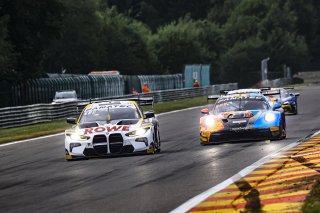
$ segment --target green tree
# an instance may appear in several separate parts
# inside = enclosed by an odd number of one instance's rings
[[[67,73],[81,73],[86,74],[93,70],[118,70],[123,74],[142,74],[152,72],[152,64],[155,60],[150,51],[148,44],[148,39],[151,33],[149,29],[142,23],[131,19],[117,12],[115,8],[106,8],[104,4],[99,0],[69,0],[64,3],[67,10],[64,20],[64,28],[62,38],[53,43],[47,53],[46,59],[43,64],[50,71],[54,72],[59,71],[63,68],[67,70]]]
[[[238,82],[240,87],[250,86],[256,84],[260,78],[260,63],[261,59],[268,57],[268,53],[266,52],[267,44],[259,38],[255,37],[251,37],[245,40],[236,42],[221,58],[221,67],[223,71],[221,77],[223,82]]]
[[[67,73],[87,73],[92,70],[99,69],[99,63],[100,57],[103,57],[103,49],[101,43],[100,36],[103,26],[103,18],[99,11],[103,6],[100,0],[65,0],[63,4],[65,11],[63,19],[63,26],[61,36],[62,37],[52,42],[45,54],[45,58],[42,63],[42,67],[48,72],[59,72],[63,69],[67,69]]]
[[[30,0],[26,0],[22,1],[18,0],[2,0],[0,4],[1,12],[0,16],[6,15],[9,17],[8,26],[8,37],[14,48],[14,52],[16,53],[16,70],[19,78],[22,79],[37,77],[41,76],[42,72],[40,65],[43,58],[44,51],[48,48],[52,40],[59,38],[61,27],[61,20],[63,12],[63,7],[60,0],[48,0],[44,1]]]
[[[224,34],[226,38],[226,44],[229,49],[221,59],[221,66],[223,70],[223,80],[231,80],[235,75],[242,76],[248,76],[240,80],[241,86],[249,86],[260,79],[260,61],[266,57],[270,57],[269,68],[270,71],[276,71],[282,74],[282,68],[285,64],[291,67],[294,71],[300,68],[301,64],[305,63],[307,56],[307,46],[303,37],[299,36],[296,32],[296,28],[297,16],[295,12],[290,9],[290,5],[287,1],[265,0],[243,0],[235,9],[232,13],[226,24],[223,26]],[[246,74],[246,69],[250,76]]]
[[[9,80],[10,79],[14,78],[16,74],[14,70],[16,61],[15,60],[15,56],[11,42],[8,39],[8,34],[7,27],[8,17],[0,17],[0,79],[4,80],[5,79]]]
[[[205,18],[210,7],[212,5],[211,0],[203,0],[199,1],[189,0],[168,0],[164,1],[154,0],[105,0],[109,6],[116,6],[119,12],[124,14],[127,16],[135,19],[141,21],[146,24],[154,31],[159,27],[170,23],[177,20],[182,17],[188,14],[192,18],[196,20],[204,19]]]
[[[235,7],[242,1],[240,0],[212,0],[211,3],[210,9],[208,11],[207,18],[208,20],[217,24],[221,26],[224,25],[230,16]]]
[[[181,72],[185,64],[202,63],[215,63],[215,61],[219,55],[219,51],[222,49],[221,36],[219,31],[214,24],[204,21],[194,21],[189,17],[185,17],[176,22],[176,21],[159,29],[157,33],[153,35],[151,44],[156,54],[164,72],[169,73],[176,73]]]
[[[139,74],[156,73],[152,65],[155,63],[155,58],[148,45],[148,41],[152,32],[142,23],[128,18],[118,13],[115,8],[107,9],[103,14],[103,30],[101,36],[102,44],[105,55],[103,62],[108,69],[119,69],[124,74]]]

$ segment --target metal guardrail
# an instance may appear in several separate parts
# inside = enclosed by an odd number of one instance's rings
[[[7,128],[14,127],[23,126],[36,123],[44,122],[75,115],[77,111],[77,102],[68,102],[70,103],[52,104],[39,104],[23,106],[16,107],[12,107],[0,108],[0,128]]]
[[[281,78],[277,79],[271,80],[266,80],[262,81],[260,86],[265,87],[281,87],[292,83],[292,79],[290,78]]]
[[[82,109],[89,101],[85,99],[85,101],[74,102],[55,104],[37,104],[24,106],[0,108],[0,128],[6,128],[22,126],[30,124],[39,123],[48,121],[60,118],[65,118],[69,116],[74,116],[78,114]],[[92,99],[92,101],[100,101],[113,99],[137,97],[153,97],[155,103],[181,99],[190,98],[201,96],[204,96],[212,94],[218,94],[220,90],[228,90],[237,89],[238,85],[236,83],[213,85],[205,87],[197,88],[177,89],[157,91],[142,94],[142,93],[135,95],[113,96],[114,97],[100,98]]]

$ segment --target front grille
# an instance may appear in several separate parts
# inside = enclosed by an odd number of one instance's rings
[[[107,141],[107,139],[105,135],[95,135],[93,139],[93,144],[98,143],[106,143]]]
[[[94,150],[97,154],[104,155],[108,153],[108,146],[106,144],[104,145],[98,145],[102,143],[106,143],[107,143],[107,139],[105,135],[95,135],[93,139],[93,144]]]
[[[108,146],[106,145],[98,145],[94,146],[94,148],[95,152],[99,155],[107,155],[108,153]]]
[[[236,141],[255,140],[261,140],[272,139],[273,137],[271,134],[269,130],[265,129],[266,130],[254,130],[250,129],[251,130],[226,131],[224,131],[216,133],[211,134],[210,139],[210,141],[217,142],[232,141]]]
[[[121,151],[121,153],[132,153],[134,151],[134,147],[131,145],[126,145],[125,147],[124,145]]]
[[[109,139],[109,143],[110,153],[120,153],[123,146],[123,138],[121,134],[119,133],[113,133],[115,134],[110,134]]]
[[[97,154],[94,149],[88,148],[85,149],[83,154],[88,157],[95,156],[97,156]]]

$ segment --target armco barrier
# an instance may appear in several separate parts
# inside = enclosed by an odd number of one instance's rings
[[[26,125],[31,124],[49,121],[60,118],[63,118],[76,115],[77,111],[77,102],[68,102],[70,103],[56,104],[39,104],[23,106],[16,107],[12,107],[0,108],[0,128],[6,128],[22,126]]]
[[[0,128],[6,128],[22,126],[37,123],[44,122],[60,118],[65,118],[69,116],[76,116],[82,109],[88,101],[88,100],[76,103],[75,102],[56,104],[39,104],[15,107],[0,108]],[[92,101],[100,101],[114,99],[136,97],[153,97],[155,102],[155,103],[160,102],[189,98],[208,95],[213,94],[218,94],[220,90],[237,89],[237,83],[231,83],[229,84],[213,85],[205,87],[197,88],[179,89],[156,91],[148,93],[135,95],[116,96],[104,98],[100,98],[92,99]]]
[[[288,78],[281,78],[277,79],[271,80],[266,80],[262,81],[260,86],[265,87],[281,87],[292,83],[292,79]]]

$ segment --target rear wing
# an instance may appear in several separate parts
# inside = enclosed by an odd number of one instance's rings
[[[124,101],[134,101],[140,106],[152,106],[153,108],[154,102],[154,98],[152,97],[135,97],[131,98],[117,99],[115,99],[113,100]]]
[[[257,89],[260,89],[262,91],[271,90],[271,87],[260,87]]]
[[[265,90],[267,91],[262,91],[262,94],[266,96],[271,95],[281,95],[280,90]]]
[[[227,95],[229,91],[233,91],[231,90],[220,90],[219,94],[220,92],[220,95]],[[209,97],[209,96],[208,95],[208,97]]]
[[[296,88],[292,87],[283,87],[283,89],[290,90],[294,90]]]
[[[209,100],[216,100],[222,96],[220,95],[211,95],[207,96],[207,102],[208,104]]]
[[[105,99],[95,100],[89,99],[89,101],[78,102],[78,111],[80,107],[80,109],[83,109],[86,105],[94,103],[110,102],[111,103],[113,101],[134,101],[140,106],[154,106],[154,98],[152,97],[133,97],[131,98],[121,98],[109,99]]]

